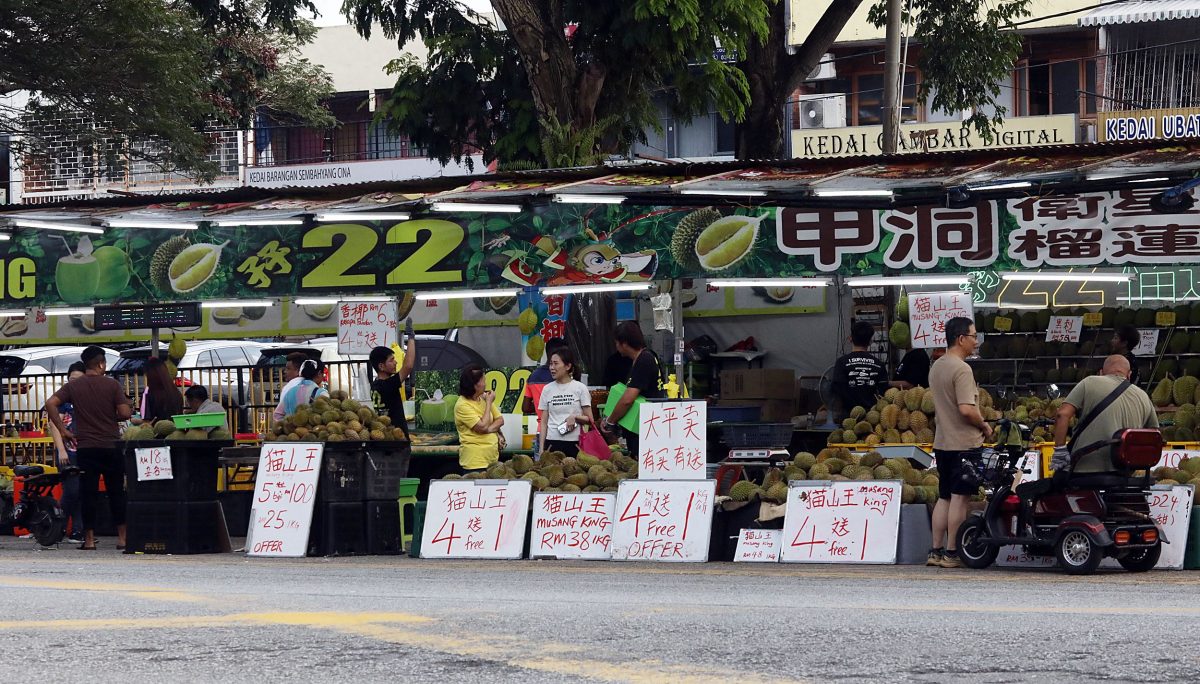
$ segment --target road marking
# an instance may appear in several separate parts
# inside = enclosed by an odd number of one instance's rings
[[[134,618],[61,619],[49,620],[15,621],[0,624],[7,629],[15,631],[22,629],[41,630],[45,629],[64,630],[123,629],[139,630],[144,629],[226,627],[237,624],[256,626],[292,626],[344,630],[373,623],[421,623],[432,622],[432,618],[406,613],[384,612],[351,613],[331,612],[281,612]]]
[[[177,590],[158,587],[66,580],[49,580],[24,577],[0,576],[0,587],[14,587],[48,589],[64,591],[76,591],[114,593],[165,601],[200,603],[213,602],[212,598]]]

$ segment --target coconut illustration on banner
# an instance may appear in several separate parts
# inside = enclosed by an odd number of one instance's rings
[[[55,285],[62,301],[69,304],[90,302],[96,297],[100,284],[100,264],[93,254],[93,243],[89,237],[84,236],[79,239],[73,251],[65,239],[61,238],[66,246],[68,254],[58,260],[55,271]]]

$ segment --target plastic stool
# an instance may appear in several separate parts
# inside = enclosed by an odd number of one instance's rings
[[[740,464],[721,463],[718,468],[714,478],[717,483],[717,495],[727,495],[732,485],[744,477],[744,467]]]
[[[399,518],[401,537],[403,548],[408,548],[412,541],[413,537],[412,530],[409,529],[405,521],[405,507],[411,507],[411,513],[413,517],[413,527],[415,530],[416,524],[416,508],[418,501],[415,496],[406,496],[404,497],[399,497],[397,501],[399,506]]]

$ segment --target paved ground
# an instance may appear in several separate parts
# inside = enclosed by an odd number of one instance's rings
[[[1190,645],[1200,626],[1200,572],[1158,572],[1137,576],[1114,572],[1081,580],[1046,571],[978,571],[895,567],[672,565],[530,561],[506,562],[421,561],[391,557],[285,560],[248,559],[236,554],[200,556],[123,556],[105,539],[98,553],[35,550],[31,541],[0,538],[0,644],[11,680],[46,677],[69,682],[347,681],[625,681],[629,682],[764,681],[1193,681],[1200,679],[1200,657]]]

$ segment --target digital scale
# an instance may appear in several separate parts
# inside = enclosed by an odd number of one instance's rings
[[[791,457],[787,450],[782,448],[735,448],[730,450],[728,456],[729,460],[744,461],[766,461],[791,460]]]

